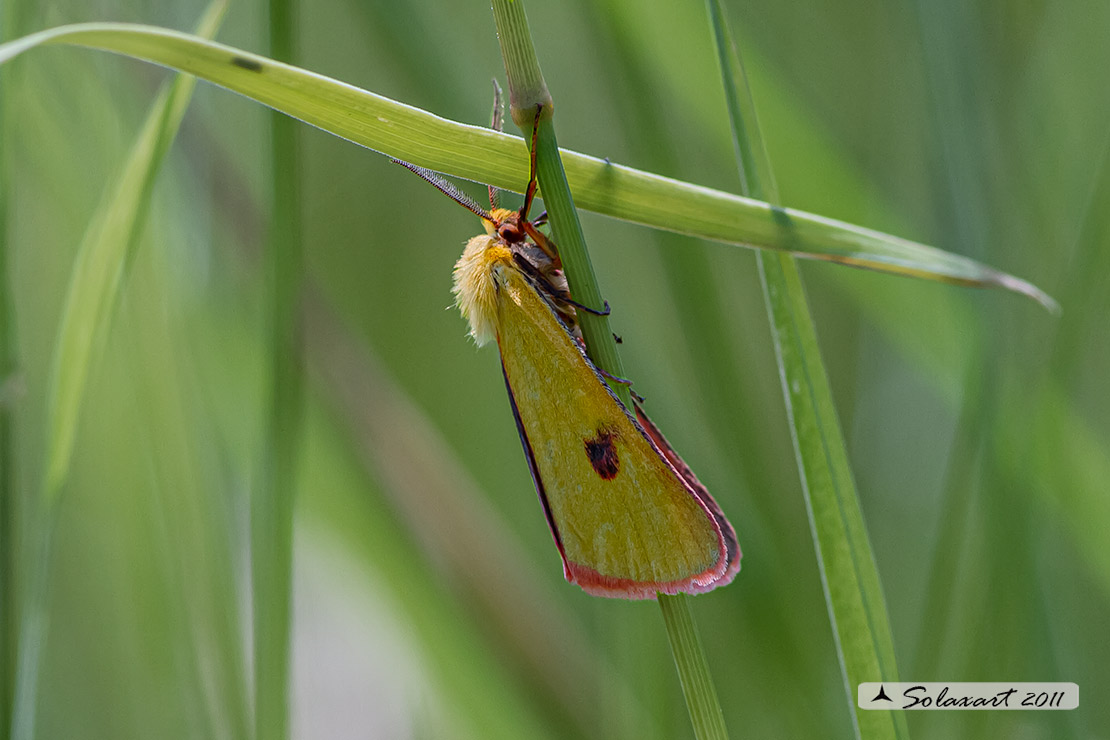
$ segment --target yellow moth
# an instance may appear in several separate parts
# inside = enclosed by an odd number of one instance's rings
[[[702,593],[731,582],[739,569],[741,556],[734,530],[708,492],[637,405],[631,413],[612,392],[585,352],[577,328],[576,310],[589,310],[572,300],[554,244],[526,218],[536,190],[535,137],[533,133],[531,174],[521,211],[492,207],[488,212],[436,173],[399,161],[482,219],[486,232],[469,240],[454,270],[454,295],[478,345],[497,340],[510,402],[535,486],[562,560],[566,579],[593,595],[636,599],[655,598],[657,593]]]

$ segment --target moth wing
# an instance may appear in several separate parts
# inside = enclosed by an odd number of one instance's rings
[[[618,401],[545,300],[519,270],[506,267],[498,304],[498,341],[510,399],[536,486],[562,557],[566,577],[593,595],[630,598],[654,598],[657,593],[700,593],[730,582],[738,567],[734,533],[715,504],[683,463],[682,467],[701,491],[696,490]]]
[[[723,579],[724,583],[730,582],[734,576],[740,569],[741,552],[735,531],[712,496],[681,457],[673,449],[662,433],[646,414],[641,406],[634,402],[636,420],[653,444],[681,477],[717,522],[727,551],[727,566]],[[715,585],[724,585],[722,582]]]

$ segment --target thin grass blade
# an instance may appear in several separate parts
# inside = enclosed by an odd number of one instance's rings
[[[188,106],[197,80],[183,75],[160,91],[113,188],[109,189],[92,218],[77,252],[54,349],[48,389],[44,479],[33,521],[37,523],[25,604],[22,608],[19,637],[11,736],[18,738],[33,738],[39,664],[47,630],[46,599],[52,536],[59,500],[68,474],[85,388],[91,369],[103,347],[123,279],[134,253],[147,212],[156,176]],[[201,35],[214,35],[226,11],[226,0],[215,0],[206,11],[197,30]]]
[[[909,737],[903,714],[895,712],[857,710],[856,686],[863,681],[897,681],[892,636],[876,564],[872,553],[814,327],[796,263],[790,255],[759,255],[759,265],[802,484],[829,613],[840,659],[846,696],[858,738]],[[743,188],[753,195],[777,203],[778,195],[743,67],[726,22],[719,0],[706,1],[725,90]]]
[[[65,26],[46,30],[0,46],[0,63],[41,44],[71,44],[117,52],[192,74],[256,100],[328,132],[387,155],[430,169],[514,191],[528,178],[522,140],[481,127],[458,123],[315,73],[180,32],[142,25],[100,23]],[[737,245],[790,252],[794,255],[885,272],[961,285],[1004,288],[1033,298],[1051,310],[1059,310],[1054,300],[1032,284],[959,255],[861,227],[647,173],[574,152],[562,152],[566,176],[579,207],[640,224]]]
[[[48,438],[44,492],[48,506],[56,499],[68,471],[81,401],[90,370],[107,331],[122,281],[137,244],[137,237],[144,222],[155,178],[166,153],[176,134],[196,84],[196,77],[181,76],[159,93],[113,188],[108,191],[93,217],[78,250],[64,307],[52,365],[47,429]],[[199,32],[209,35],[215,32],[226,9],[226,1],[217,1],[206,13]]]
[[[301,328],[301,293],[303,285],[303,250],[301,220],[301,157],[298,128],[294,120],[271,111],[271,199],[267,257],[269,285],[270,375],[269,401],[260,481],[252,493],[251,550],[254,656],[254,711],[256,740],[285,740],[289,735],[289,686],[292,615],[293,523],[303,410],[303,336]],[[294,0],[271,0],[269,4],[271,50],[275,57],[291,60],[295,52]]]
[[[17,551],[16,545],[18,480],[16,473],[16,376],[19,364],[19,353],[16,336],[16,318],[11,287],[10,267],[13,250],[9,232],[9,197],[12,177],[6,136],[10,118],[8,114],[11,86],[5,84],[10,74],[2,74],[0,81],[0,143],[0,167],[0,739],[7,740],[10,736],[15,674],[17,635],[16,573]],[[11,34],[16,14],[15,3],[9,1],[0,11],[0,41]]]
[[[511,112],[516,123],[527,132],[534,126],[538,127],[536,142],[537,173],[568,280],[575,298],[587,305],[600,307],[602,300],[561,159],[551,119],[551,99],[538,64],[522,3],[509,0],[494,0],[493,9],[510,86]],[[695,736],[700,740],[726,740],[728,736],[719,700],[688,600],[684,594],[672,595],[658,594],[658,600]],[[588,352],[596,364],[611,375],[623,377],[624,371],[607,317],[581,313],[580,321]],[[630,388],[613,382],[612,389],[627,407],[632,408]]]

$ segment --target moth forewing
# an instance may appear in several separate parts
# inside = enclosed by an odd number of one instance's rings
[[[566,577],[594,595],[629,598],[653,598],[658,593],[701,593],[730,581],[737,571],[739,554],[732,529],[700,482],[694,489],[641,426],[618,401],[546,299],[521,272],[508,269],[502,273],[497,338],[514,414],[537,489],[563,559]]]
[[[636,599],[653,598],[659,593],[701,593],[729,583],[739,570],[740,553],[734,530],[706,490],[637,405],[634,416],[623,406],[584,351],[575,308],[591,310],[572,301],[555,244],[526,218],[536,191],[534,141],[531,174],[519,212],[492,206],[488,212],[436,173],[400,162],[482,219],[487,233],[471,238],[455,266],[453,293],[478,345],[497,340],[512,411],[536,488],[563,563],[565,577],[593,595]]]

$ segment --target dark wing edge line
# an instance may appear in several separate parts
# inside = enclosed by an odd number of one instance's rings
[[[554,520],[546,492],[529,438],[523,425],[513,390],[502,358],[501,363],[502,373],[513,416],[521,443],[523,448],[535,489],[540,500],[548,525],[561,557],[564,569],[564,576],[568,581],[572,581],[570,565],[566,557],[560,534]]]

